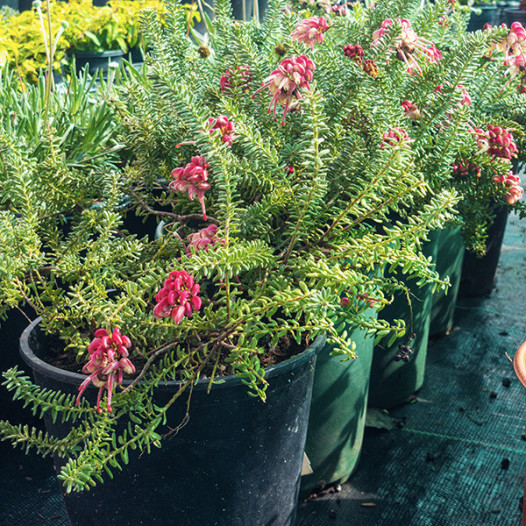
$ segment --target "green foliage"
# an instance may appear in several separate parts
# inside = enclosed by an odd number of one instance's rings
[[[270,0],[268,14],[261,24],[232,21],[229,0],[216,0],[214,26],[203,43],[188,39],[186,14],[169,2],[164,26],[153,13],[144,13],[144,35],[153,48],[143,71],[128,70],[112,96],[103,87],[101,103],[111,102],[130,163],[120,172],[100,152],[72,163],[68,148],[45,128],[38,155],[19,146],[11,129],[6,132],[2,156],[11,176],[2,178],[0,225],[0,299],[3,310],[26,299],[43,318],[42,331],[61,339],[57,345],[85,363],[94,330],[118,328],[133,341],[131,360],[140,359],[146,364],[130,386],[115,393],[112,412],[92,410],[21,380],[16,371],[6,372],[9,387],[41,411],[55,400],[66,420],[81,417],[82,426],[62,444],[2,422],[1,435],[42,451],[68,451],[68,462],[60,476],[69,492],[87,489],[127,461],[129,449],[147,450],[161,443],[159,427],[165,424],[167,410],[202,377],[211,386],[225,374],[236,374],[246,383],[250,394],[266,399],[264,365],[280,342],[296,342],[297,350],[323,333],[344,358],[355,356],[350,331],[359,326],[379,338],[403,335],[404,325],[371,320],[365,313],[371,304],[379,311],[395,293],[407,290],[406,279],[445,287],[420,248],[428,233],[455,219],[455,206],[470,199],[470,193],[452,178],[452,165],[465,151],[477,147],[468,123],[477,113],[459,102],[461,87],[477,82],[486,48],[500,33],[463,35],[461,21],[450,30],[438,24],[441,16],[449,16],[447,0],[420,9],[420,1],[384,1],[371,10],[356,4],[347,16],[330,16],[331,28],[312,52],[290,37],[305,13],[282,9],[280,0]],[[276,121],[270,114],[268,89],[254,93],[283,59],[307,54],[317,66],[309,89],[305,86],[281,125],[282,104]],[[201,287],[202,307],[178,323],[152,316],[156,295],[172,270],[187,270]],[[395,50],[403,26],[396,21],[382,40],[371,47],[372,35],[385,19],[410,18],[417,33],[443,47],[444,59],[435,65],[420,57],[421,75],[410,75]],[[209,221],[205,221],[198,199],[170,189],[171,171],[200,156],[208,163],[210,189],[203,192]],[[154,240],[134,234],[129,219],[164,220],[164,234]],[[188,238],[211,224],[217,225],[216,243],[205,249],[187,251]],[[376,77],[342,52],[345,44],[360,44],[379,69]],[[179,380],[181,390],[163,406],[155,405],[156,387],[165,380]],[[221,141],[221,131],[210,132],[211,124],[223,114],[235,125],[233,143]],[[410,99],[420,108],[420,118],[413,123],[405,114],[401,102]],[[405,129],[408,137],[388,142],[384,136],[395,129]],[[229,75],[230,88],[221,91],[220,78]],[[92,159],[100,161],[92,170],[85,170]],[[457,39],[446,46],[449,30]],[[49,118],[61,113],[56,107]]]

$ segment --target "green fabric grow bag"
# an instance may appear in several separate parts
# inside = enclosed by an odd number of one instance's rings
[[[461,277],[462,267],[465,249],[460,227],[451,227],[441,230],[438,245],[435,261],[437,271],[442,278],[448,276],[450,280],[451,285],[447,291],[436,291],[433,296],[430,333],[431,336],[443,334],[447,334],[453,328],[454,315]]]
[[[424,379],[432,300],[432,285],[426,285],[420,288],[416,285],[417,280],[411,280],[407,282],[410,290],[411,307],[405,294],[397,295],[391,304],[387,306],[379,313],[379,317],[391,323],[398,318],[404,320],[407,328],[405,336],[397,340],[389,347],[386,338],[375,346],[372,363],[369,396],[369,406],[384,408],[394,407],[408,401],[413,394],[422,387]],[[433,232],[429,234],[430,240],[423,245],[422,250],[425,256],[435,258],[438,245],[439,232]],[[395,360],[396,355],[400,353],[399,345],[410,345],[413,352],[409,357],[409,361]],[[408,342],[411,333],[415,333],[415,338]]]
[[[321,488],[332,483],[344,483],[350,476],[356,467],[361,451],[364,432],[370,373],[373,351],[373,337],[367,335],[366,330],[356,329],[351,334],[351,338],[356,344],[357,359],[343,362],[341,357],[330,357],[332,346],[326,344],[322,351],[318,354],[314,379],[313,394],[309,419],[305,451],[314,473],[302,476],[300,494],[307,497],[314,489]],[[368,309],[367,313],[373,320],[377,314],[376,309]]]

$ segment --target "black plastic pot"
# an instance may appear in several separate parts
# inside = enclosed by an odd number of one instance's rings
[[[510,9],[504,11],[504,20],[507,26],[510,28],[513,22],[520,22],[524,26],[526,26],[526,12],[518,9]]]
[[[463,259],[465,250],[463,238],[460,227],[447,226],[440,231],[438,246],[436,256],[433,260],[436,266],[436,270],[442,279],[448,277],[450,282],[450,286],[446,291],[438,290],[433,295],[430,329],[430,336],[447,335],[453,329],[455,310],[458,296]]]
[[[300,497],[307,497],[314,489],[321,489],[330,484],[346,482],[356,468],[360,457],[364,434],[370,374],[374,345],[374,339],[363,329],[354,329],[351,333],[351,339],[356,345],[356,359],[343,362],[341,357],[330,355],[333,346],[326,344],[317,359],[305,452],[310,462],[312,472],[301,477]],[[373,309],[368,309],[367,314],[371,320],[376,319],[378,313]]]
[[[116,471],[114,477],[86,492],[63,496],[72,526],[140,525],[215,526],[288,526],[294,524],[316,356],[326,340],[320,337],[304,352],[280,364],[266,369],[268,399],[266,403],[248,395],[242,380],[236,377],[226,377],[207,394],[208,380],[201,380],[194,386],[189,423],[170,440],[164,440],[161,448],[140,456],[133,454],[122,472]],[[21,339],[21,354],[32,369],[36,384],[74,394],[85,376],[56,368],[43,361],[49,341],[38,329],[39,318],[25,330]],[[168,410],[168,426],[175,427],[185,415],[185,400],[180,400]],[[179,387],[178,381],[159,384],[156,402],[160,404],[169,399]],[[48,431],[56,436],[62,437],[71,429],[71,425],[51,422],[49,417],[44,420]],[[92,402],[96,394],[94,387],[87,395]],[[64,464],[64,460],[54,458],[57,468]]]
[[[89,75],[95,75],[101,70],[105,76],[111,62],[120,65],[124,56],[124,52],[120,50],[112,50],[98,53],[92,52],[93,53],[76,52],[74,53],[76,65],[76,70],[79,71],[88,66]]]
[[[475,297],[489,294],[494,286],[496,273],[509,212],[508,208],[504,206],[498,209],[494,222],[488,231],[488,238],[486,242],[487,250],[485,256],[479,258],[472,252],[466,251],[463,262],[459,293],[460,297]]]
[[[497,6],[475,6],[479,11],[480,9],[480,14],[476,14],[472,11],[467,30],[473,32],[471,31],[481,30],[486,23],[493,25],[496,23],[497,16],[498,10]]]
[[[398,319],[404,320],[407,334],[390,345],[384,341],[375,346],[372,363],[369,393],[369,406],[379,408],[390,408],[400,405],[409,401],[416,391],[420,389],[424,383],[432,301],[432,286],[427,284],[422,287],[417,286],[417,280],[411,280],[406,283],[410,291],[411,306],[405,294],[397,294],[394,298],[393,302],[380,311],[378,317],[391,323]],[[439,240],[439,232],[435,231],[429,233],[429,241],[423,244],[422,251],[427,258],[435,258]],[[409,345],[412,352],[406,361],[397,358],[401,351],[400,346]],[[412,331],[415,335],[414,339],[408,339]],[[399,273],[397,277],[403,280],[403,275]]]
[[[1,344],[0,363],[0,372],[4,371],[15,366],[19,369],[24,369],[25,365],[19,353],[19,344],[21,335],[27,325],[27,318],[19,311],[14,309],[8,313],[6,321],[0,321],[0,340]],[[40,425],[42,428],[42,422],[31,413],[29,409],[23,407],[23,402],[19,400],[13,402],[11,393],[2,386],[0,388],[0,420],[8,420],[16,424],[20,423],[30,425]],[[25,308],[24,310],[27,316],[33,316],[31,309]]]
[[[254,4],[254,0],[231,0],[232,10],[234,18],[238,20],[250,20],[255,15]],[[268,2],[268,0],[257,0],[258,12],[259,20],[262,20],[266,10]],[[206,32],[205,22],[202,19],[200,22],[196,22],[194,26],[195,30],[202,34]],[[213,20],[213,11],[205,6],[204,8],[205,13]],[[206,3],[212,7],[214,4],[213,0],[208,0]]]

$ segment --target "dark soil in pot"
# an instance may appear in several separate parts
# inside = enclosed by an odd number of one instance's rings
[[[129,464],[121,472],[116,471],[113,478],[87,492],[66,495],[64,500],[73,526],[128,524],[138,525],[173,524],[179,526],[253,526],[289,526],[294,523],[316,355],[325,342],[319,337],[306,351],[293,358],[266,370],[266,377],[269,382],[267,403],[249,396],[241,378],[226,377],[207,394],[208,380],[201,380],[194,388],[189,422],[176,434],[163,442],[162,448],[140,456],[131,452]],[[32,368],[36,384],[74,394],[85,376],[51,367],[37,356],[45,356],[48,339],[39,332],[37,320],[25,330],[21,340],[21,353]],[[181,400],[168,411],[168,427],[178,426],[185,414],[185,400]],[[178,388],[178,382],[168,382],[159,386],[156,402],[162,405]],[[65,436],[72,424],[53,424],[48,416],[46,426],[54,436]],[[86,395],[93,404],[97,389],[89,389]],[[65,460],[54,458],[58,468]]]

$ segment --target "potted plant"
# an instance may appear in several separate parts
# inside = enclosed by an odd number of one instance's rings
[[[326,335],[337,355],[353,357],[350,329],[360,327],[381,337],[404,330],[366,315],[372,293],[377,309],[388,303],[390,294],[406,285],[377,271],[388,265],[439,284],[420,248],[420,238],[443,223],[456,199],[450,191],[433,192],[415,167],[411,143],[390,129],[404,117],[367,119],[378,90],[371,63],[357,76],[355,63],[340,49],[305,39],[305,21],[271,1],[264,25],[234,23],[227,0],[216,1],[215,29],[206,50],[186,38],[184,12],[163,28],[155,15],[146,16],[146,37],[153,45],[145,72],[129,71],[128,82],[114,102],[133,161],[119,176],[108,175],[107,190],[94,198],[102,204],[73,209],[67,231],[59,231],[60,216],[39,220],[33,209],[46,204],[29,193],[25,204],[0,213],[0,237],[4,262],[0,276],[9,303],[28,301],[43,318],[29,326],[22,339],[22,352],[33,368],[36,384],[15,369],[5,373],[7,387],[27,399],[46,420],[50,433],[42,436],[3,421],[0,432],[11,440],[55,456],[72,521],[112,521],[116,511],[122,520],[164,520],[177,514],[179,523],[268,523],[292,523],[303,454],[315,357]],[[165,235],[153,241],[130,234],[122,226],[122,196],[140,213],[169,220]],[[155,511],[133,502],[142,494],[137,485],[143,478],[156,496]],[[416,198],[420,201],[409,220],[390,225],[389,215]],[[335,76],[349,95],[359,89],[361,95],[342,106],[333,91]],[[132,450],[147,451],[162,444],[160,453],[138,457]],[[115,479],[84,493],[76,494],[103,480],[109,472]],[[117,498],[118,488],[131,488],[129,497]],[[45,364],[50,352],[60,367]],[[72,358],[71,372],[64,371],[66,357]],[[261,31],[271,31],[272,39],[261,39]],[[129,460],[130,468],[117,473]]]
[[[0,66],[8,65],[17,72],[20,79],[20,88],[23,88],[23,81],[36,82],[42,71],[48,67],[48,54],[52,45],[56,48],[53,54],[52,70],[57,73],[61,73],[61,64],[65,56],[65,40],[63,34],[62,20],[54,18],[50,21],[52,39],[49,39],[49,26],[44,23],[43,15],[40,7],[41,3],[37,2],[38,9],[23,12],[0,18]]]
[[[397,80],[397,96],[404,100],[404,110],[413,123],[413,132],[420,137],[429,129],[429,118],[445,110],[443,125],[438,125],[440,132],[434,139],[421,146],[424,152],[421,168],[432,188],[455,188],[460,198],[458,206],[459,214],[451,227],[462,225],[463,238],[452,228],[438,236],[446,242],[441,246],[450,251],[446,258],[438,256],[435,260],[441,276],[454,284],[445,297],[443,292],[435,292],[432,298],[421,291],[413,289],[414,301],[408,300],[402,295],[381,316],[404,317],[406,325],[419,324],[414,337],[410,333],[394,344],[380,346],[374,356],[369,401],[384,408],[408,400],[422,384],[424,377],[425,354],[430,323],[429,312],[434,320],[431,330],[434,334],[446,332],[451,328],[459,283],[464,241],[471,250],[485,250],[479,240],[485,240],[493,217],[493,204],[503,199],[503,195],[509,192],[508,180],[519,193],[520,183],[509,175],[511,167],[507,152],[499,150],[494,132],[501,134],[510,130],[502,130],[499,110],[494,111],[494,122],[488,120],[487,107],[502,108],[509,105],[520,114],[519,105],[516,101],[516,89],[505,75],[509,67],[498,42],[506,39],[507,29],[492,30],[480,36],[465,34],[465,14],[463,8],[444,6],[442,12],[435,11],[439,19],[429,25],[433,30],[433,41],[445,57],[436,62],[444,67],[427,68],[404,92],[403,80]],[[438,160],[435,153],[445,126],[456,139],[463,135],[463,141],[456,142],[452,139],[445,143],[449,150]],[[476,170],[472,170],[472,177],[467,177],[465,164],[470,158],[473,166],[482,166],[479,178]],[[454,269],[448,268],[452,260],[451,255],[455,256],[456,264]],[[521,126],[515,121],[513,127],[520,136]],[[408,24],[414,24],[409,14],[403,12]],[[451,239],[458,242],[457,248],[452,248]],[[430,311],[427,307],[430,303],[435,307]],[[461,65],[460,58],[465,61],[466,67]],[[391,70],[397,65],[388,63]],[[431,91],[439,98],[434,100]],[[493,49],[491,58],[486,57]],[[440,99],[447,96],[447,102]]]
[[[457,265],[449,270],[457,289],[460,282],[465,295],[473,296],[488,293],[492,288],[508,211],[514,209],[520,211],[524,208],[520,201],[522,190],[520,179],[516,174],[517,168],[516,159],[521,156],[524,131],[524,98],[518,78],[522,76],[519,63],[522,59],[520,55],[516,58],[514,53],[524,44],[514,44],[513,50],[509,44],[517,35],[524,35],[523,27],[517,24],[509,30],[500,28],[497,40],[490,44],[480,61],[474,75],[464,85],[466,92],[470,97],[470,113],[472,132],[476,142],[462,149],[453,166],[455,187],[465,196],[459,204],[459,211],[463,221],[462,228],[463,240],[457,235],[448,242],[446,250],[461,255],[463,241],[467,250],[461,276],[461,258],[457,257]],[[442,321],[435,332],[446,332],[452,327],[454,303],[442,310]],[[453,258],[442,258],[450,265]]]

